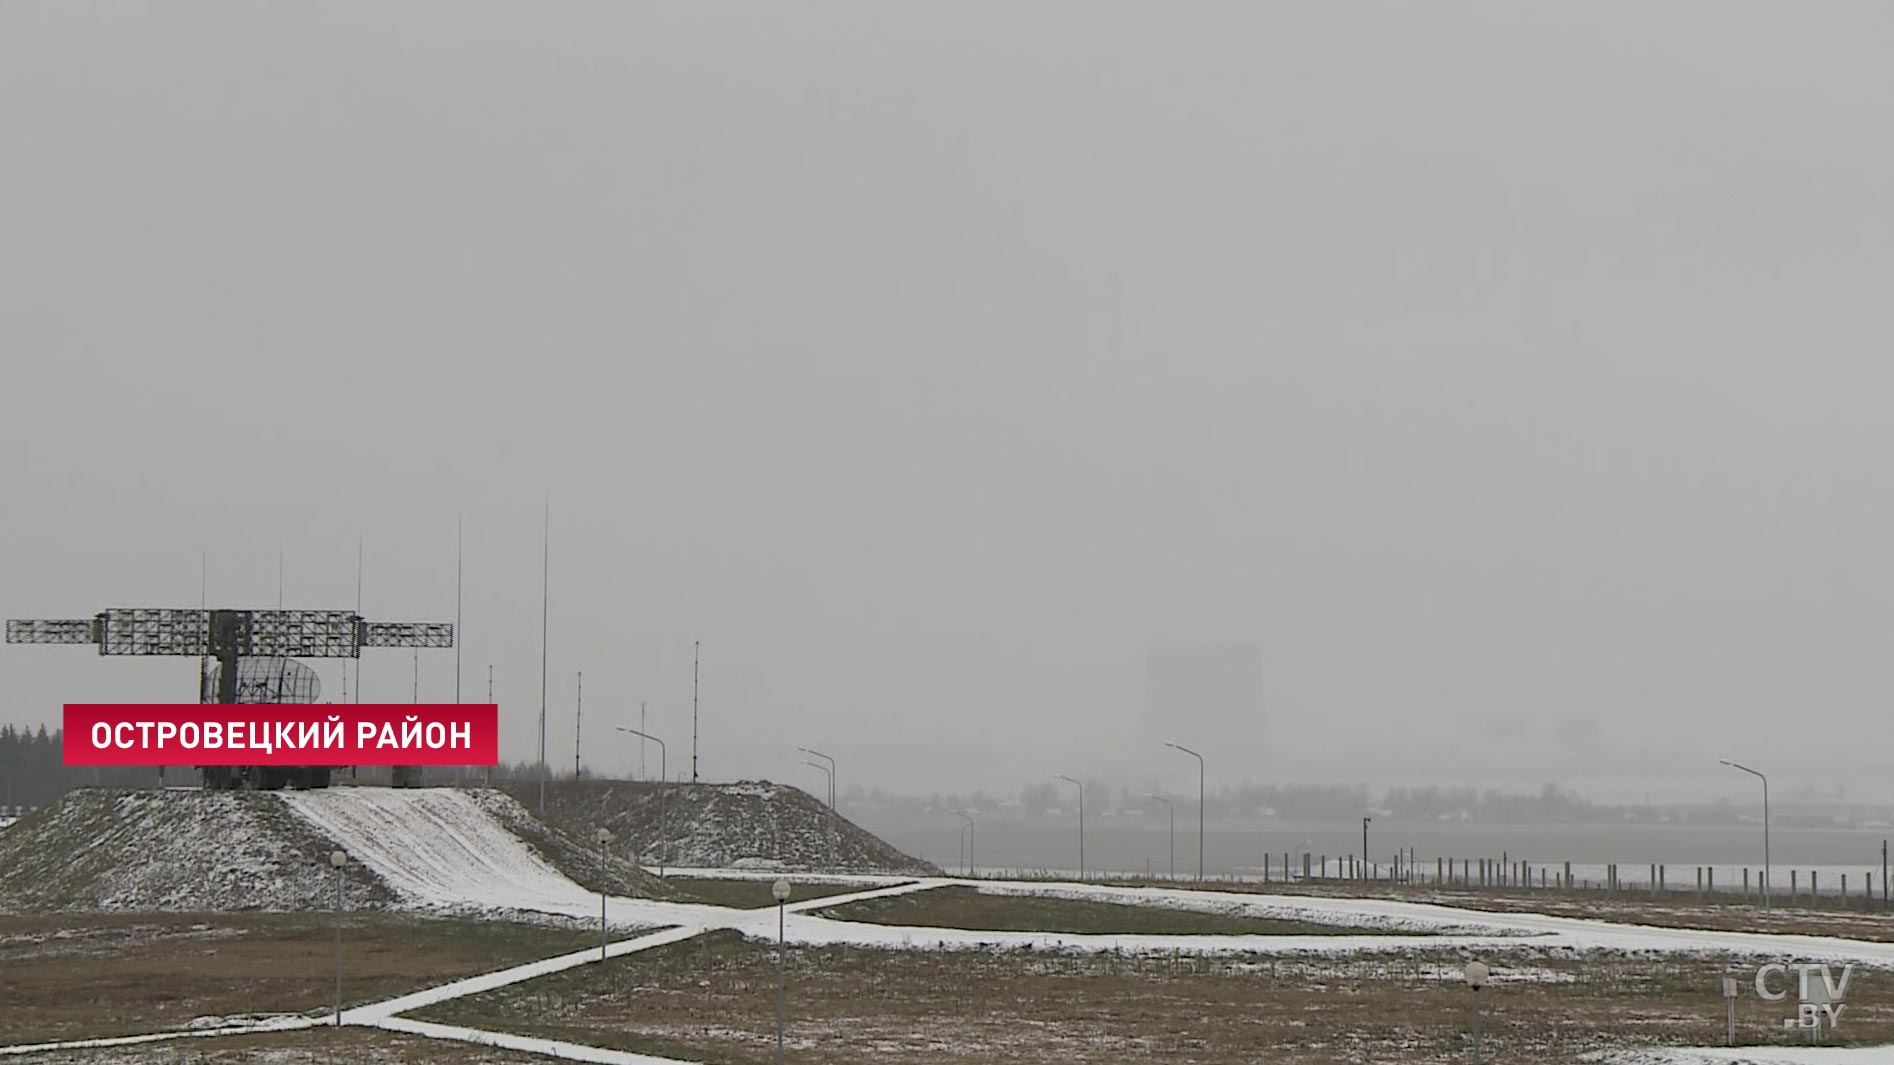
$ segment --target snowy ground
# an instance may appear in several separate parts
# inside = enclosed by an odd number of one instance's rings
[[[1074,883],[859,877],[861,891],[790,902],[785,933],[796,944],[844,944],[892,949],[987,949],[1012,946],[1073,951],[1179,951],[1184,953],[1310,955],[1411,949],[1421,951],[1535,948],[1630,953],[1729,954],[1894,968],[1894,943],[1636,926],[1537,914],[1477,912],[1399,900],[1256,895],[1251,893],[1120,887]],[[433,910],[527,913],[597,919],[601,899],[558,873],[469,795],[454,790],[344,789],[285,795],[287,807],[373,874],[405,906]],[[968,885],[984,892],[1132,903],[1374,928],[1375,934],[1322,936],[1110,935],[977,931],[853,923],[820,916],[830,906],[947,886]],[[523,982],[600,960],[600,950],[590,949],[463,980],[346,1012],[345,1023],[441,1039],[526,1051],[563,1059],[631,1065],[659,1065],[669,1059],[417,1021],[402,1015],[444,1001]],[[776,936],[777,913],[627,898],[605,899],[607,919],[619,928],[661,929],[611,943],[605,954],[618,957],[726,928],[760,939]],[[1894,1050],[1765,1049],[1627,1052],[1596,1060],[1614,1065],[1697,1065],[1735,1061],[1760,1065],[1842,1065],[1894,1061]],[[313,1023],[300,1017],[156,1034],[141,1039],[164,1040],[292,1029]],[[690,875],[774,878],[776,874],[690,870]],[[0,1047],[0,1056],[35,1053],[56,1047]],[[125,1045],[116,1039],[83,1046]]]

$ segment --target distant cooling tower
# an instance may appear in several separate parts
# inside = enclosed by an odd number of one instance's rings
[[[1227,749],[1228,754],[1261,753],[1266,736],[1263,697],[1262,656],[1259,646],[1239,643],[1177,643],[1151,646],[1147,654],[1143,731],[1147,738]]]

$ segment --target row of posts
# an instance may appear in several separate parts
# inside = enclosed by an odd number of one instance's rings
[[[1648,863],[1643,884],[1621,878],[1618,863],[1607,863],[1602,881],[1575,878],[1571,861],[1557,866],[1510,859],[1436,858],[1431,874],[1410,854],[1401,851],[1387,864],[1363,863],[1356,855],[1335,856],[1332,876],[1329,856],[1305,852],[1300,854],[1300,880],[1364,880],[1416,885],[1570,891],[1595,890],[1610,894],[1637,894],[1662,895],[1672,891],[1666,864]],[[1789,870],[1788,897],[1791,904],[1819,905],[1824,899],[1835,899],[1846,909],[1857,896],[1863,909],[1890,909],[1889,884],[1885,874],[1879,881],[1871,870],[1858,878],[1859,894],[1852,894],[1848,874],[1841,873],[1836,891],[1823,897],[1818,871]],[[1696,865],[1694,895],[1700,899],[1735,893],[1734,887],[1717,888],[1714,867]],[[1764,879],[1761,873],[1744,867],[1741,873],[1740,897],[1760,900]],[[1262,869],[1264,882],[1289,878],[1293,854],[1284,851],[1279,868],[1268,855]]]

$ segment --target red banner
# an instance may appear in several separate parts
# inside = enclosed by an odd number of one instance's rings
[[[247,765],[345,766],[404,765],[498,765],[498,706],[491,704],[68,704],[64,708],[63,760],[66,765],[181,765],[204,766]]]

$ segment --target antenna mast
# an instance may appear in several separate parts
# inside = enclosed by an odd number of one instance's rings
[[[463,538],[462,534],[463,524],[462,515],[457,513],[456,538],[456,599],[455,630],[458,636],[462,631],[462,606]],[[462,699],[461,688],[462,683],[461,640],[457,638],[455,644],[455,704],[460,703]]]
[[[539,808],[542,813],[545,809],[546,777],[547,772],[546,757],[547,679],[549,597],[549,546],[550,504],[548,498],[545,504],[542,540],[543,548],[542,571],[542,684],[539,723]]]
[[[693,727],[692,736],[691,780],[694,786],[698,781],[698,709],[700,641],[693,640],[693,683],[692,706]]]

